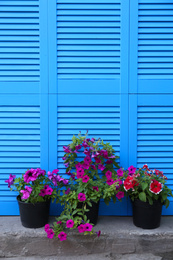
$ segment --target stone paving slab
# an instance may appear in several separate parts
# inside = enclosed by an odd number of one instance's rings
[[[90,236],[84,236],[75,231],[70,232],[68,240],[60,242],[57,238],[50,240],[45,235],[44,228],[34,229],[25,228],[21,225],[19,217],[0,217],[0,259],[14,257],[20,260],[20,257],[24,257],[24,259],[30,259],[27,257],[35,257],[32,259],[39,259],[38,256],[42,259],[58,259],[66,260],[60,257],[68,257],[67,260],[75,259],[92,259],[92,255],[100,255],[98,259],[133,260],[139,259],[140,260],[167,260],[165,257],[169,255],[169,260],[173,260],[173,217],[162,217],[161,227],[153,230],[145,230],[138,228],[133,225],[131,217],[99,217],[98,223],[95,227],[96,231],[101,230],[102,234],[98,239],[96,235]],[[145,258],[147,254],[151,254],[153,258]],[[137,253],[138,258],[134,258]],[[53,218],[49,221],[52,222]]]

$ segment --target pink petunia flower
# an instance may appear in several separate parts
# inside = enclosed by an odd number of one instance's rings
[[[66,196],[67,195],[70,193],[71,189],[69,187],[65,192]]]
[[[82,202],[86,200],[86,195],[83,193],[79,193],[78,196],[78,200]]]
[[[49,239],[53,239],[54,235],[54,233],[52,229],[51,229],[47,231],[47,236]]]
[[[116,196],[119,200],[124,197],[124,192],[123,191],[119,191],[116,195]]]
[[[71,148],[70,150],[68,146],[63,146],[63,149],[65,153],[71,153]]]
[[[101,160],[100,159],[96,157],[95,160],[96,163],[100,164],[101,162]]]
[[[114,180],[112,179],[107,179],[106,183],[110,186],[114,183]]]
[[[89,156],[87,156],[84,158],[84,162],[87,164],[90,164],[92,160],[91,159]]]
[[[25,190],[21,190],[20,193],[24,193],[23,194],[21,198],[23,200],[24,199],[28,199],[29,198],[32,191],[32,188],[27,186],[25,186]]]
[[[67,234],[66,233],[62,231],[62,232],[59,233],[58,237],[60,241],[66,240],[67,238]]]
[[[98,170],[99,168],[102,172],[105,168],[105,166],[101,164],[99,164],[98,166]]]
[[[36,174],[36,170],[35,169],[31,169],[27,171],[26,172],[23,176],[24,178],[24,182],[29,183],[31,181],[35,181],[37,179],[38,175]]]
[[[86,225],[82,224],[78,226],[78,230],[80,234],[81,233],[85,232],[85,226]]]
[[[118,169],[117,171],[117,175],[120,177],[123,176],[123,170],[122,169]]]
[[[82,178],[82,182],[85,183],[87,183],[89,180],[90,179],[88,175],[84,175]]]
[[[82,167],[81,163],[77,163],[75,166],[77,170],[80,169],[82,169]]]
[[[11,188],[11,186],[14,182],[14,180],[16,176],[17,175],[14,175],[10,174],[9,179],[4,181],[7,183],[8,183],[8,188]]]
[[[67,220],[66,225],[67,228],[73,228],[74,224],[74,222],[71,218],[70,220]]]
[[[91,164],[83,163],[82,165],[83,169],[89,169],[90,165]]]
[[[84,224],[85,230],[86,231],[92,231],[93,226],[89,223],[85,223],[87,224]]]
[[[112,172],[111,171],[107,171],[105,174],[105,175],[107,179],[111,179],[112,177]]]
[[[54,174],[56,174],[60,171],[58,169],[54,169],[52,172]]]
[[[46,232],[50,229],[50,225],[48,224],[46,224],[44,228],[44,229]]]
[[[133,175],[135,173],[136,169],[134,166],[130,166],[128,169],[129,172],[128,175]]]
[[[62,221],[57,221],[57,226],[58,224],[61,225],[62,223]]]

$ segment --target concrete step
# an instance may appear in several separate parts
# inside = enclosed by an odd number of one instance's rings
[[[84,236],[76,231],[70,232],[68,235],[68,240],[60,242],[57,238],[50,240],[47,238],[43,228],[35,229],[31,229],[25,228],[21,225],[19,217],[0,217],[0,258],[3,259],[9,258],[17,260],[30,259],[50,259],[69,260],[73,259],[77,260],[88,259],[93,260],[97,259],[136,260],[173,260],[173,217],[162,217],[161,225],[159,228],[152,230],[145,230],[135,227],[132,221],[132,217],[107,217],[99,217],[98,223],[95,227],[96,231],[101,230],[101,235],[98,239],[96,235],[90,236]],[[50,223],[54,220],[52,217]]]

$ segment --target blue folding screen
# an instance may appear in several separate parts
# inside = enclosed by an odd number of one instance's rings
[[[73,134],[84,133],[89,130],[89,136],[100,137],[112,144],[120,157],[119,164],[126,168],[132,164],[138,167],[146,163],[153,168],[157,168],[164,171],[169,178],[170,188],[173,183],[173,162],[172,126],[173,110],[172,92],[173,64],[173,37],[171,36],[173,19],[173,0],[136,0],[132,1],[108,0],[49,0],[11,1],[0,1],[0,91],[1,95],[0,106],[0,207],[0,214],[18,214],[17,207],[14,194],[10,193],[4,182],[10,172],[19,174],[29,167],[42,167],[48,170],[59,168],[61,174],[65,173],[62,159],[63,153],[62,146],[69,143]],[[131,206],[125,199],[122,203],[112,204],[108,207],[101,203],[100,214],[107,215],[126,215],[131,214]],[[170,209],[164,210],[164,214],[173,214],[173,206],[171,201]],[[57,213],[57,206],[53,206],[51,214]]]

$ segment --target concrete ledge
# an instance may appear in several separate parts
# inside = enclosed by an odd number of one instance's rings
[[[0,257],[3,258],[16,257],[20,260],[20,257],[35,257],[36,260],[39,257],[49,257],[49,259],[55,259],[52,257],[84,256],[96,254],[106,254],[115,258],[106,258],[109,259],[133,259],[131,258],[116,258],[119,256],[124,255],[136,255],[151,254],[158,257],[157,259],[173,259],[173,217],[162,217],[161,227],[153,230],[145,230],[135,227],[132,221],[132,217],[109,217],[99,217],[98,223],[95,227],[96,231],[101,230],[102,234],[98,239],[96,235],[90,236],[84,236],[76,232],[70,232],[69,235],[68,240],[61,242],[56,238],[51,240],[47,238],[43,228],[35,229],[31,229],[25,228],[21,225],[19,217],[0,217]],[[51,217],[50,223],[54,220]],[[146,258],[137,258],[141,260]]]

